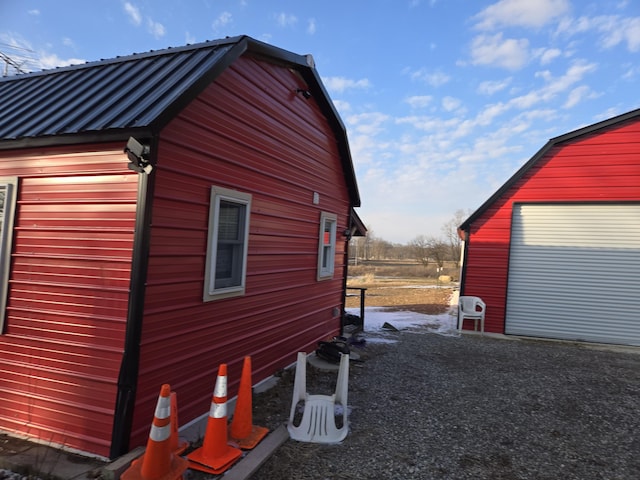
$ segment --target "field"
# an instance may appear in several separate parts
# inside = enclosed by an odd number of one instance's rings
[[[389,307],[399,310],[407,310],[432,315],[446,312],[449,307],[449,300],[454,288],[458,285],[452,282],[441,282],[432,277],[420,276],[418,272],[424,271],[424,267],[414,264],[384,263],[378,262],[368,265],[350,266],[347,284],[349,288],[346,303],[346,308],[356,308],[360,306],[359,292],[353,288],[366,288],[365,295],[365,307]]]

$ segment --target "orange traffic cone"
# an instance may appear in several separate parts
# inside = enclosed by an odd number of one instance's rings
[[[251,369],[251,356],[245,356],[240,384],[235,411],[230,428],[230,438],[234,442],[242,449],[249,450],[254,448],[268,433],[268,429],[264,427],[256,426],[252,424],[252,392]]]
[[[172,453],[171,448],[171,411],[170,388],[169,384],[163,384],[161,389],[146,449],[142,457],[133,461],[131,466],[121,476],[121,480],[174,480],[183,479],[182,475],[188,467],[188,461]]]
[[[195,450],[187,455],[190,468],[214,474],[221,474],[233,465],[242,455],[242,451],[229,445],[227,433],[227,365],[221,363],[216,381],[206,429],[202,447]]]
[[[177,397],[176,392],[172,391],[170,396],[171,402],[171,438],[170,442],[171,446],[171,451],[176,455],[180,455],[186,450],[188,446],[188,442],[184,441],[180,441],[179,437],[178,426],[179,425],[178,420]]]

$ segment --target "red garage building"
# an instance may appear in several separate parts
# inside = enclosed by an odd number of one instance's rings
[[[491,332],[560,339],[630,345],[640,345],[640,198],[640,109],[630,112],[552,139],[489,199],[460,226],[466,239],[460,294],[480,297],[487,303],[486,330]]]
[[[345,130],[310,57],[297,55],[244,36],[0,79],[0,196],[2,200],[0,270],[0,365],[0,430],[105,457],[115,457],[145,443],[161,383],[169,383],[178,394],[182,424],[207,412],[219,363],[229,365],[229,397],[236,394],[244,355],[252,355],[254,384],[295,361],[297,351],[311,351],[317,342],[339,334],[344,304],[348,238],[359,225],[353,209],[361,204]]]

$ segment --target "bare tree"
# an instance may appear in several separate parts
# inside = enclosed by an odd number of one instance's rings
[[[414,259],[421,263],[426,269],[429,263],[429,248],[428,241],[427,237],[423,235],[419,235],[409,242],[409,246],[412,253]]]
[[[372,228],[369,225],[367,228],[367,234],[364,238],[364,242],[362,246],[364,251],[361,253],[361,257],[365,260],[369,260],[372,258],[373,244],[375,240],[375,235]]]
[[[428,241],[428,251],[431,258],[436,264],[438,275],[442,272],[446,261],[449,257],[450,252],[450,248],[448,244],[441,240],[434,237],[430,237]]]
[[[357,266],[360,260],[364,255],[365,245],[366,241],[366,237],[355,236],[350,239],[349,244],[349,259]]]
[[[458,209],[452,219],[442,225],[443,237],[419,235],[406,244],[394,244],[375,235],[373,229],[369,225],[366,237],[355,237],[351,239],[349,246],[351,260],[358,262],[359,260],[414,259],[427,268],[431,263],[435,263],[440,272],[447,261],[459,262],[462,241],[458,234],[458,228],[471,213],[471,210]]]
[[[411,247],[415,259],[421,263],[426,269],[431,262],[434,262],[438,273],[443,271],[444,265],[448,258],[449,252],[449,247],[447,243],[433,236],[428,237],[423,235],[419,235],[409,243]]]
[[[460,256],[460,252],[462,241],[458,233],[458,228],[471,214],[471,210],[465,211],[459,208],[455,213],[452,219],[447,222],[442,226],[442,230],[448,245],[448,257],[450,260],[458,262]]]

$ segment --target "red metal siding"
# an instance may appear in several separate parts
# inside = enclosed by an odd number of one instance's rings
[[[0,410],[0,429],[26,435],[46,443],[60,444],[107,457],[109,452],[119,369],[126,323],[138,176],[126,168],[127,160],[122,145],[91,145],[26,152],[2,152],[0,159],[0,176],[20,176],[5,333],[0,336],[0,395],[3,400]]]
[[[514,202],[547,202],[556,201],[579,202],[608,201],[640,201],[640,123],[634,120],[603,131],[555,145],[541,158],[479,218],[471,225],[469,242],[465,262],[464,294],[480,296],[487,304],[486,331],[504,333],[506,302],[506,296],[512,210]]]
[[[306,87],[298,76],[289,69],[250,58],[241,58],[161,132],[154,198],[149,266],[138,391],[131,447],[144,442],[159,386],[167,381],[178,394],[181,422],[186,422],[207,412],[219,362],[229,364],[229,395],[235,395],[244,355],[252,355],[254,383],[294,361],[297,350],[311,351],[318,341],[339,333],[344,263],[345,238],[339,233],[347,228],[350,203],[336,138],[313,98],[306,100],[294,90]],[[212,184],[253,194],[245,296],[202,303],[210,193]],[[338,229],[335,274],[333,280],[318,282],[316,276],[320,211],[338,214]],[[313,206],[313,192],[319,192],[320,203]]]

